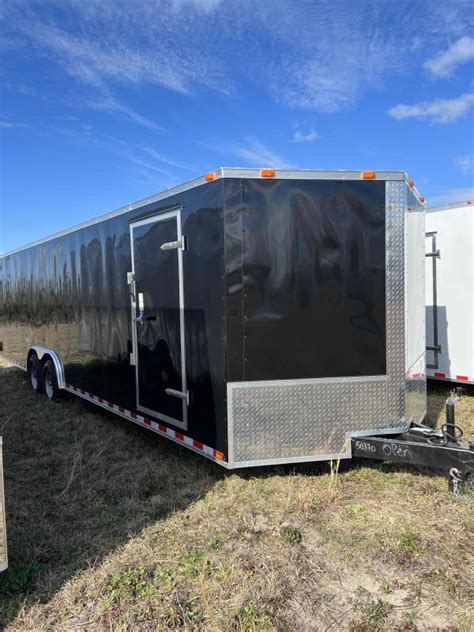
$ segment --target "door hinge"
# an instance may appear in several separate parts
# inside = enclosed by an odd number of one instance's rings
[[[429,253],[425,253],[425,256],[428,257],[433,257],[440,258],[440,251],[439,249],[437,250]]]
[[[132,366],[136,366],[136,360],[135,353],[130,353],[130,365]]]
[[[186,241],[184,236],[182,236],[179,240],[170,242],[163,243],[161,246],[161,250],[166,250],[179,249],[186,250]]]
[[[188,406],[189,404],[189,391],[187,390],[186,392],[178,391],[174,389],[170,388],[166,388],[165,391],[167,395],[174,397],[179,398],[185,401]]]

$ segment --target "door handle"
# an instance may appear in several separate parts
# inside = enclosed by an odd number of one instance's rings
[[[186,401],[187,405],[189,405],[189,391],[183,392],[170,388],[166,388],[165,391],[167,395],[174,397],[179,398],[185,401]]]
[[[138,293],[138,302],[139,314],[135,319],[136,323],[144,324],[144,295],[142,292]]]
[[[185,239],[183,235],[179,240],[163,243],[160,248],[165,251],[168,250],[176,249],[181,248],[179,249],[185,250]]]

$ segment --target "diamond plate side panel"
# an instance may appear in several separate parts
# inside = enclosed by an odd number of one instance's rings
[[[425,363],[425,354],[423,353],[417,361],[412,366],[408,371],[406,375],[406,418],[408,422],[422,422],[427,410],[426,372]]]
[[[229,462],[234,463],[272,459],[316,456],[348,456],[348,433],[379,428],[386,418],[386,377],[347,378],[265,382],[228,383],[228,398],[232,439],[230,447]]]
[[[405,289],[405,268],[404,245],[405,234],[404,225],[404,217],[407,204],[407,187],[405,182],[388,182],[386,184],[386,319],[387,351],[387,374],[388,378],[387,393],[387,422],[389,426],[396,427],[403,420],[405,413]]]

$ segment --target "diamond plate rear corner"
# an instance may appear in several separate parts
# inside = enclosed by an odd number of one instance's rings
[[[228,383],[229,440],[229,462],[235,465],[278,460],[293,460],[326,459],[349,456],[349,433],[366,431],[383,427],[387,416],[387,380],[384,376],[370,378],[335,378],[270,382]]]

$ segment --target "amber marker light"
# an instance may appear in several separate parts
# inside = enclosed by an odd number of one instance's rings
[[[273,169],[261,169],[260,172],[261,177],[274,177],[275,175],[275,170]]]
[[[361,172],[361,178],[364,179],[375,179],[376,177],[376,172],[374,171],[365,171]]]
[[[207,182],[213,181],[216,177],[216,173],[214,172],[207,172],[204,177]]]

